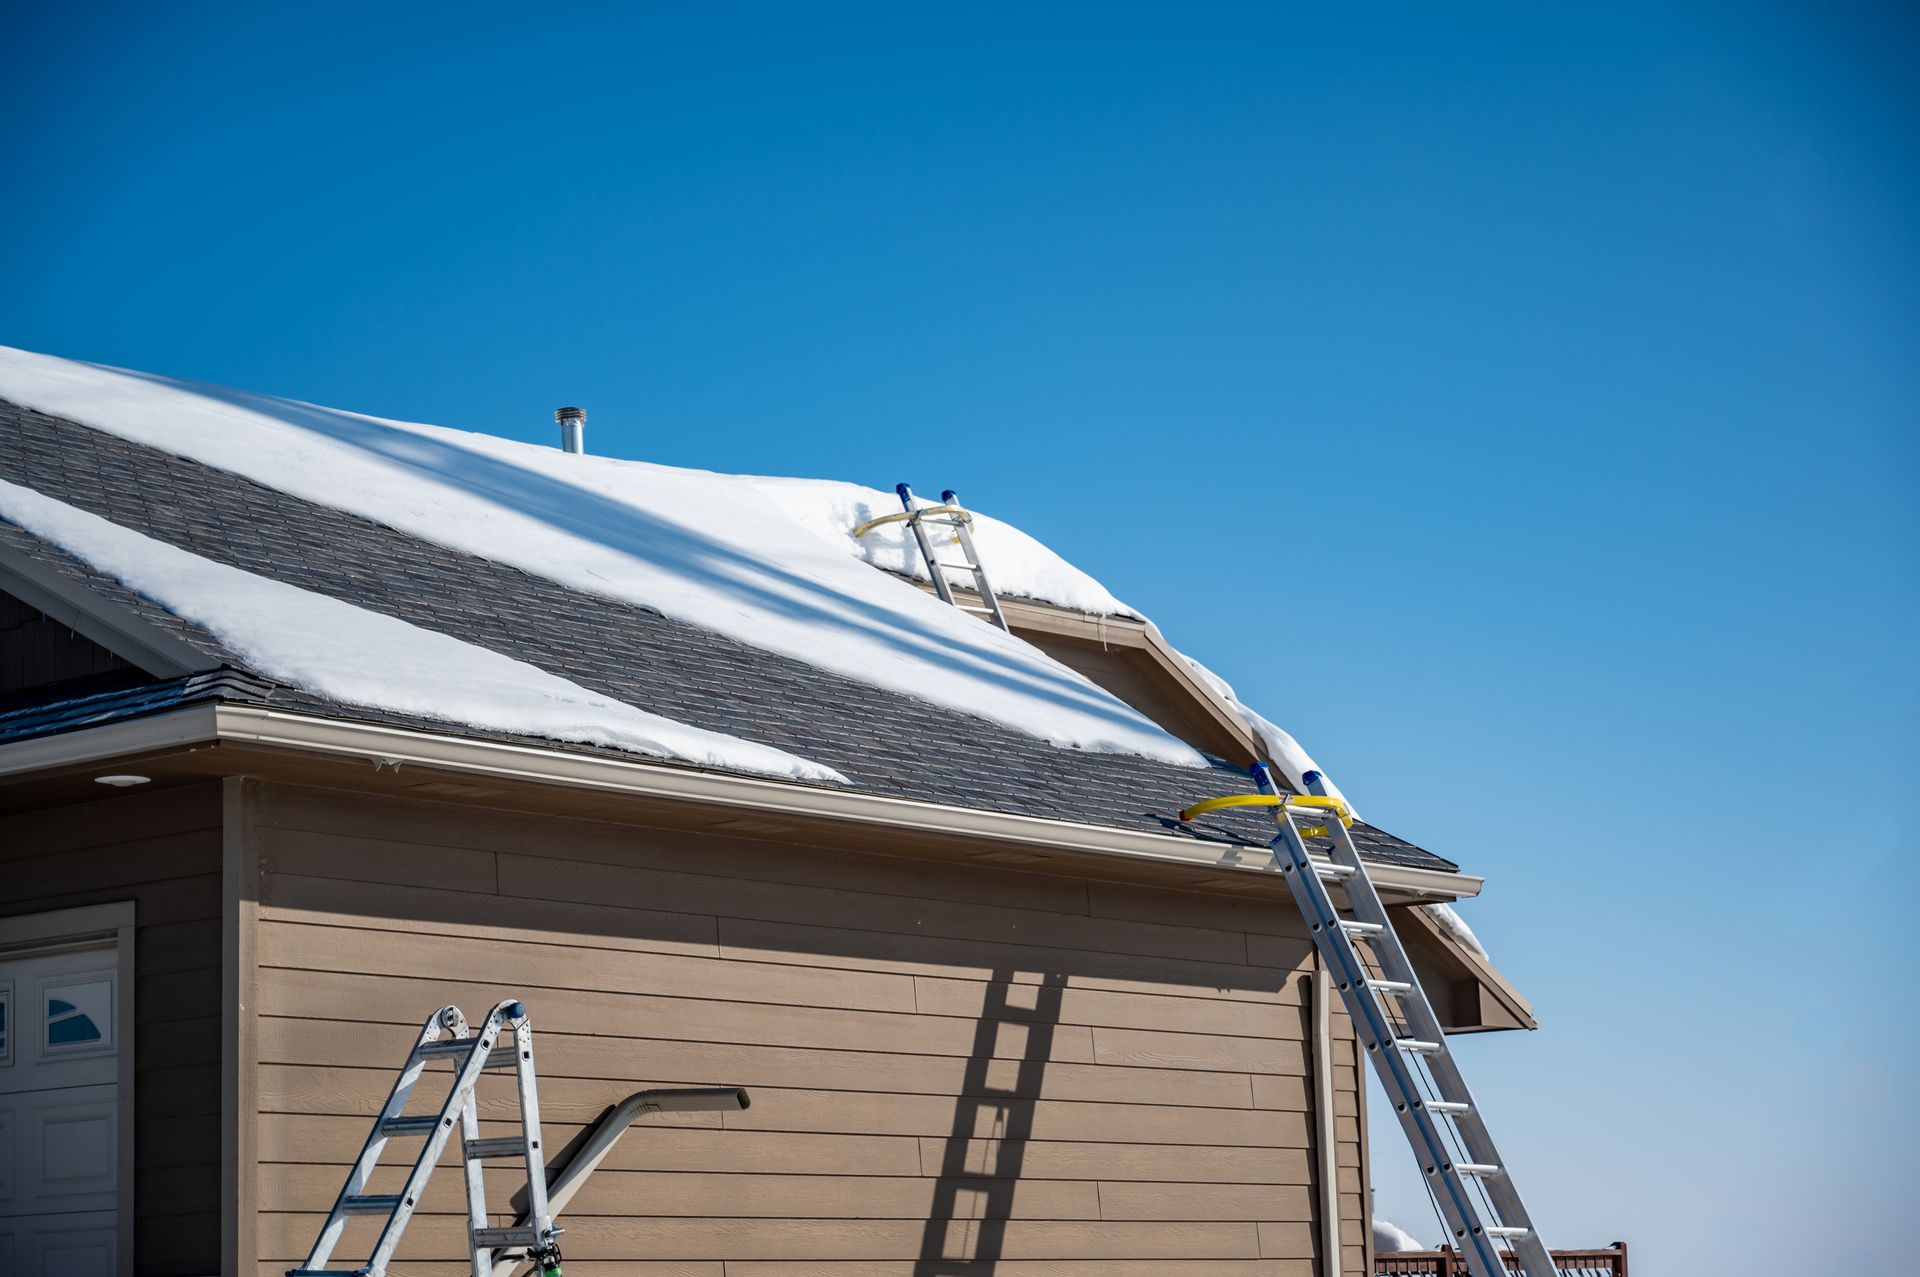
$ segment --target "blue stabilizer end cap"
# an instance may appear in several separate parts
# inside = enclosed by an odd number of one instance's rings
[[[505,1013],[510,1019],[517,1020],[524,1018],[527,1013],[523,1003],[514,1001],[505,1008]]]
[[[1323,779],[1322,775],[1318,771],[1310,770],[1302,774],[1302,781],[1303,785],[1310,786],[1316,782]]]
[[[901,482],[896,485],[896,492],[904,502],[910,501],[912,495],[910,487],[907,483]]]
[[[952,489],[942,491],[942,500],[943,504],[956,504],[956,495]]]

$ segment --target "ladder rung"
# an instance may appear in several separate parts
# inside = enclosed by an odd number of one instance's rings
[[[1482,1177],[1488,1177],[1502,1173],[1502,1169],[1499,1165],[1486,1163],[1454,1163],[1454,1170],[1463,1175]]]
[[[1350,936],[1356,936],[1362,938],[1370,938],[1378,936],[1384,932],[1384,924],[1343,920],[1339,924],[1342,930]]]
[[[334,1269],[316,1269],[297,1268],[286,1270],[286,1277],[365,1277],[368,1270],[364,1268],[348,1270]]]
[[[471,1230],[471,1237],[474,1247],[495,1248],[506,1246],[535,1246],[542,1241],[541,1230],[532,1226],[522,1227],[475,1229]]]
[[[1343,881],[1353,876],[1356,871],[1350,866],[1315,860],[1311,862],[1319,877],[1326,880]]]
[[[400,1194],[377,1194],[373,1195],[350,1195],[341,1199],[339,1208],[342,1214],[351,1215],[391,1214],[399,1208],[403,1200]]]
[[[453,1057],[464,1059],[474,1048],[475,1040],[471,1038],[443,1040],[421,1044],[416,1050],[416,1057],[424,1059]],[[516,1050],[513,1046],[497,1047],[489,1052],[484,1067],[489,1069],[511,1067],[517,1063]]]
[[[1412,992],[1413,986],[1410,982],[1391,980],[1375,980],[1369,979],[1367,983],[1368,987],[1377,992],[1398,995],[1402,995]]]
[[[1394,1044],[1401,1050],[1411,1054],[1430,1055],[1438,1054],[1443,1050],[1442,1043],[1410,1038],[1397,1038]]]
[[[1526,1227],[1514,1226],[1487,1226],[1483,1230],[1488,1236],[1503,1238],[1518,1238],[1532,1235],[1532,1230]]]
[[[524,1137],[502,1137],[464,1141],[463,1147],[464,1156],[469,1160],[514,1157],[522,1157],[526,1153],[527,1143]]]
[[[1464,1102],[1436,1101],[1429,1101],[1425,1106],[1429,1112],[1447,1116],[1452,1116],[1465,1113],[1471,1110],[1471,1105]]]
[[[978,564],[962,562],[957,563],[941,561],[936,564],[942,568],[961,571],[965,571],[977,574],[982,570]]]
[[[957,605],[960,610],[972,613],[991,616],[993,613],[992,609],[978,606],[962,605]]]
[[[436,1115],[421,1115],[417,1116],[398,1116],[382,1120],[379,1125],[380,1133],[387,1135],[430,1134],[438,1128],[442,1119]]]

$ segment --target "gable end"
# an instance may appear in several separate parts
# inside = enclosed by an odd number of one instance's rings
[[[134,665],[11,594],[0,590],[0,696],[81,678],[133,669]]]

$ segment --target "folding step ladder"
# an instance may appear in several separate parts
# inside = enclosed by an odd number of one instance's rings
[[[859,524],[851,533],[856,538],[877,527],[903,521],[910,527],[938,598],[949,605],[990,618],[1000,629],[1010,630],[971,536],[972,517],[951,489],[942,492],[942,504],[915,509],[910,486],[904,482],[895,486],[905,513],[882,516]],[[957,601],[942,569],[970,573],[982,604],[976,607]],[[964,559],[960,561],[936,559],[935,538],[929,536],[928,527],[951,530],[947,543],[958,547]]]
[[[1526,1277],[1558,1277],[1558,1271],[1536,1231],[1447,1044],[1445,1036],[1349,832],[1352,817],[1344,801],[1328,796],[1319,772],[1305,773],[1306,796],[1281,792],[1265,763],[1255,763],[1251,772],[1263,793],[1208,800],[1180,813],[1184,820],[1221,807],[1275,806],[1274,867],[1285,876],[1324,963],[1347,1008],[1359,1042],[1374,1067],[1422,1169],[1423,1178],[1453,1244],[1464,1254],[1473,1277],[1509,1277],[1508,1255]],[[1343,888],[1351,917],[1341,916],[1329,888]],[[1325,858],[1310,853],[1308,840],[1332,844]],[[1360,943],[1371,953],[1372,971],[1361,953]]]
[[[457,1007],[446,1005],[427,1019],[358,1158],[303,1265],[288,1271],[288,1277],[383,1277],[457,1121],[461,1124],[468,1204],[469,1251],[474,1277],[492,1277],[496,1262],[515,1250],[551,1274],[559,1274],[558,1234],[550,1213],[540,1128],[530,1020],[522,1003],[508,999],[497,1004],[475,1032]],[[481,1139],[475,1089],[484,1070],[508,1068],[515,1070],[521,1131],[517,1136]],[[521,1220],[511,1228],[489,1227],[482,1164],[504,1159],[522,1162],[526,1174],[528,1206]],[[402,1189],[396,1193],[366,1192],[389,1138],[419,1136],[422,1140]],[[329,1268],[329,1262],[350,1217],[364,1215],[385,1217],[367,1263],[350,1268]],[[407,1116],[404,1108],[429,1065],[441,1060],[453,1062],[452,1084],[435,1113]]]

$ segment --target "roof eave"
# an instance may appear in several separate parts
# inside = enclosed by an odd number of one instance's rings
[[[157,678],[172,678],[217,668],[220,662],[104,597],[100,592],[5,543],[0,541],[0,589]]]
[[[928,833],[1037,850],[1272,876],[1271,858],[1262,844],[1221,842],[974,809],[651,762],[316,716],[257,706],[224,703],[194,706],[154,716],[0,746],[0,778],[98,764],[129,755],[224,742],[364,760],[379,766],[413,765],[500,781],[522,781],[677,802]],[[1469,874],[1374,863],[1369,870],[1382,892],[1410,900],[1451,900],[1478,895],[1484,880]]]

